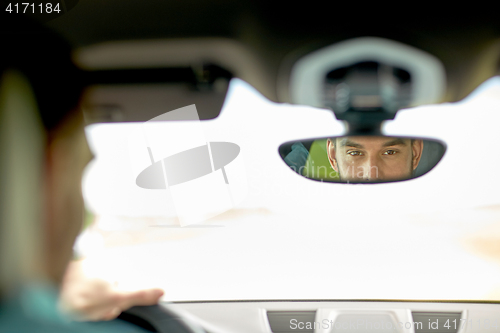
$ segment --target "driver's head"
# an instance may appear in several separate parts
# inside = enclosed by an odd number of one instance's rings
[[[423,146],[423,140],[417,140],[379,136],[348,136],[350,137],[335,138],[327,140],[327,152],[329,161],[333,169],[339,174],[340,180],[344,181],[365,182],[371,182],[393,180],[399,180],[411,178],[414,171],[418,165],[422,154]]]
[[[37,24],[19,17],[0,14],[0,28],[2,51],[0,55],[0,173],[0,271],[0,295],[31,281],[45,280],[56,284],[60,283],[67,264],[72,255],[72,246],[81,226],[83,215],[83,203],[81,193],[81,177],[83,169],[91,157],[83,132],[83,118],[78,108],[82,87],[80,72],[71,62],[70,47],[56,35]]]

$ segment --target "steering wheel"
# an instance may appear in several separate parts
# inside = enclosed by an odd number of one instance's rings
[[[121,313],[118,318],[122,320],[138,326],[147,331],[162,333],[207,333],[204,329],[191,321],[190,321],[160,305],[153,305],[151,306],[135,306]]]

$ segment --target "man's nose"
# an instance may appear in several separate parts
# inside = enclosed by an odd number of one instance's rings
[[[364,165],[364,176],[364,180],[369,181],[374,181],[380,179],[380,173],[379,162],[377,156],[372,156],[367,159],[365,164]]]

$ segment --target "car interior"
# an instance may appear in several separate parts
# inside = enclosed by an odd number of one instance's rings
[[[213,295],[226,284],[237,290],[257,290],[269,280],[279,292],[244,298],[221,292],[220,298],[165,299],[156,306],[133,307],[118,318],[152,332],[242,332],[263,333],[308,332],[461,333],[498,331],[500,323],[500,294],[481,298],[464,292],[481,284],[481,277],[497,273],[498,259],[491,259],[491,270],[480,271],[449,252],[438,254],[441,235],[449,218],[438,214],[428,220],[431,203],[447,205],[433,181],[443,167],[450,167],[457,142],[439,136],[440,131],[468,122],[455,119],[453,111],[434,118],[432,111],[405,111],[430,105],[460,103],[486,81],[500,74],[500,22],[495,12],[484,7],[477,16],[469,10],[441,12],[420,5],[409,8],[313,2],[285,3],[254,0],[139,1],[135,0],[65,1],[61,13],[34,17],[69,41],[73,48],[74,61],[84,72],[85,93],[81,103],[87,126],[145,123],[171,111],[195,104],[200,124],[214,124],[229,115],[228,99],[235,81],[250,87],[266,101],[284,107],[278,118],[252,109],[244,116],[257,118],[262,127],[251,130],[258,136],[271,132],[279,138],[255,149],[282,169],[270,168],[270,173],[278,170],[284,175],[263,177],[271,185],[287,179],[332,193],[332,209],[336,209],[337,191],[344,191],[346,207],[381,222],[379,226],[358,224],[356,215],[339,220],[319,213],[282,237],[291,239],[286,247],[278,237],[265,236],[267,218],[256,224],[261,231],[249,232],[252,223],[267,212],[234,210],[234,215],[249,213],[243,229],[249,239],[244,242],[276,253],[251,248],[239,258],[231,256],[227,264],[240,259],[244,266],[254,252],[295,265],[277,278],[272,278],[274,262],[256,263],[244,283],[212,279]],[[408,231],[395,224],[399,217],[387,220],[385,209],[364,212],[358,205],[371,196],[387,196],[387,203],[402,201],[406,188],[418,182],[426,186],[423,212],[421,242],[404,238],[385,248],[392,236],[381,236],[378,249],[362,235],[357,243],[345,240],[343,251],[357,255],[342,260],[343,252],[331,252],[326,236],[300,238],[304,228],[316,228],[320,234],[322,223],[334,224],[337,232],[354,229],[377,235],[385,230]],[[366,173],[350,178],[337,154],[344,147],[350,147],[348,159],[368,155],[368,148],[358,143],[366,139],[374,145],[377,140],[392,140],[383,158],[396,159],[393,155],[408,147],[412,155],[405,160],[405,175],[377,169],[377,179]],[[208,288],[204,283],[197,287],[197,280],[213,274],[211,270],[232,270],[197,262],[183,272],[180,263],[163,279],[175,281],[175,289]],[[226,184],[235,185],[237,176],[229,166],[241,154],[247,154],[243,144],[221,146],[222,136],[206,145],[208,154],[224,156],[215,170],[222,170]],[[385,287],[400,290],[424,290],[452,284],[455,277],[465,286],[462,293],[425,293],[413,298],[399,297],[397,293],[384,294]],[[453,266],[447,276],[433,278],[433,270],[422,272],[413,263],[422,251],[419,246],[430,248],[422,262],[446,260],[440,264]],[[468,123],[483,128],[488,140],[500,140],[495,122],[479,115]],[[161,232],[171,232],[174,244],[182,238],[181,232],[210,240],[203,228],[163,228]],[[143,177],[132,181],[132,186],[161,189],[199,177],[187,175],[176,183],[153,184]],[[397,271],[396,253],[408,259],[404,274],[385,272],[384,280],[374,277],[389,264]],[[483,205],[498,205],[498,192],[487,183],[497,175],[477,179],[491,199]],[[158,155],[144,149],[145,162],[137,170],[160,167]],[[309,204],[306,198],[280,203],[278,208],[293,215],[298,206]],[[447,190],[461,196],[476,195],[457,178]],[[344,265],[335,275],[322,273],[321,259]],[[186,113],[167,119],[169,126],[198,119]],[[339,297],[312,287],[319,280],[337,290]],[[343,289],[362,290],[352,298],[338,292]],[[215,228],[225,221],[210,225],[210,232],[238,227]],[[350,267],[369,262],[367,268],[350,271]],[[288,121],[287,112],[308,130]],[[409,129],[418,117],[424,125]],[[279,285],[297,289],[288,295]],[[434,221],[443,228],[434,232],[430,226]],[[239,241],[230,240],[226,251],[235,251],[230,247]],[[165,254],[164,260],[175,260],[174,254]],[[466,271],[472,285],[464,285]],[[212,240],[223,242],[228,233]],[[251,124],[243,119],[236,126]],[[230,221],[231,209],[223,215]],[[153,245],[143,251],[158,251]],[[178,141],[189,140],[178,134]],[[159,261],[163,254],[153,254]],[[200,166],[204,161],[193,159]]]

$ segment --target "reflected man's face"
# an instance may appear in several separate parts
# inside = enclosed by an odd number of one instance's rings
[[[338,172],[342,181],[368,182],[370,181],[399,180],[411,178],[413,172],[417,167],[422,154],[423,144],[423,140],[416,140],[386,137],[381,136],[363,137],[352,136],[327,140],[327,151],[329,160],[333,169]]]

